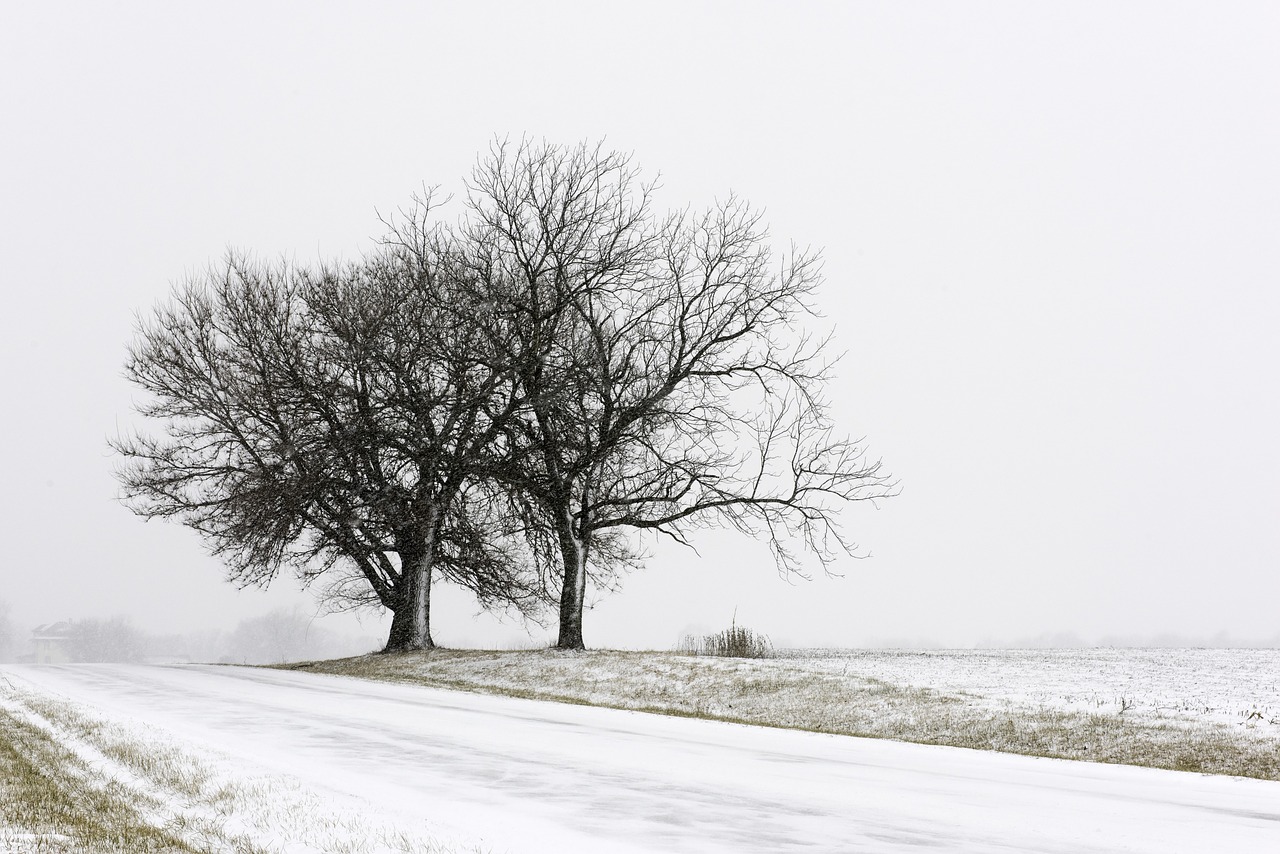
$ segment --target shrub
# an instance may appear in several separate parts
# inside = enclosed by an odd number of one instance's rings
[[[683,654],[746,658],[766,658],[774,656],[774,649],[768,637],[745,627],[736,626],[736,618],[731,627],[716,633],[704,636],[700,639],[692,635],[685,635],[677,646],[677,651]]]

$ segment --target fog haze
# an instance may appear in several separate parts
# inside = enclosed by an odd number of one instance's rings
[[[696,552],[654,540],[649,565],[586,615],[586,645],[671,648],[682,633],[745,623],[788,645],[1161,642],[1280,643],[1280,397],[1275,371],[1280,362],[1280,115],[1280,13],[1272,4],[653,4],[632,8],[579,4],[219,4],[215,6],[11,4],[0,14],[0,267],[4,480],[0,596],[17,631],[57,620],[123,616],[150,633],[226,630],[278,608],[318,612],[314,597],[283,576],[267,591],[235,591],[194,533],[176,524],[144,523],[119,504],[107,438],[140,425],[121,368],[135,317],[166,298],[173,283],[234,247],[304,261],[360,254],[381,229],[377,211],[393,211],[426,183],[460,195],[464,175],[495,134],[567,143],[602,138],[662,178],[661,207],[704,206],[733,190],[764,209],[776,241],[824,248],[826,282],[819,299],[842,359],[831,390],[836,418],[902,483],[899,497],[852,508],[845,524],[864,557],[839,562],[836,577],[780,579],[764,546],[724,532],[695,539]],[[433,611],[433,635],[443,645],[538,644],[552,632],[475,616],[475,603],[441,586]],[[320,616],[315,623],[346,637],[385,634],[385,617]]]

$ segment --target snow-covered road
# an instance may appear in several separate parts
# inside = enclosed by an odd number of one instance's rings
[[[1195,852],[1280,851],[1280,783],[1082,763],[779,730],[288,672],[212,666],[165,667],[80,665],[4,668],[17,677],[118,718],[126,718],[222,752],[249,767],[294,775],[329,797],[358,798],[400,820],[423,820],[459,839],[478,840],[496,852],[897,852],[926,850],[975,852]]]

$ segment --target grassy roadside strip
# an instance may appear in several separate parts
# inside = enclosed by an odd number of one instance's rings
[[[9,708],[0,705],[0,850],[19,852],[196,852],[177,836],[143,818],[147,808],[130,789],[93,771],[82,759],[55,741],[44,729],[34,725]]]
[[[587,652],[435,650],[430,652],[381,655],[281,666],[286,668],[461,690],[767,726],[1048,757],[1280,780],[1280,748],[1274,738],[1216,723],[1159,722],[993,701],[980,697],[899,686],[854,674],[822,673],[796,668],[784,659],[758,660],[708,658],[656,652],[591,651]]]

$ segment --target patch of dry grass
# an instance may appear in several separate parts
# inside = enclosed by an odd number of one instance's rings
[[[124,786],[94,774],[83,760],[53,740],[47,732],[0,706],[0,849],[11,852],[104,852],[191,852],[197,850],[164,828],[153,825],[143,817],[146,807]]]
[[[671,653],[599,651],[584,652],[435,650],[422,653],[385,654],[291,666],[295,669],[446,688],[804,730],[1051,757],[1280,780],[1280,750],[1275,739],[1244,729],[1211,722],[1160,721],[991,700],[959,692],[945,693],[845,672],[807,668],[788,660],[711,659]]]
[[[748,628],[736,625],[736,619],[730,628],[699,638],[693,635],[685,635],[677,647],[677,652],[689,655],[703,655],[740,658],[770,658],[776,654],[769,638]]]

